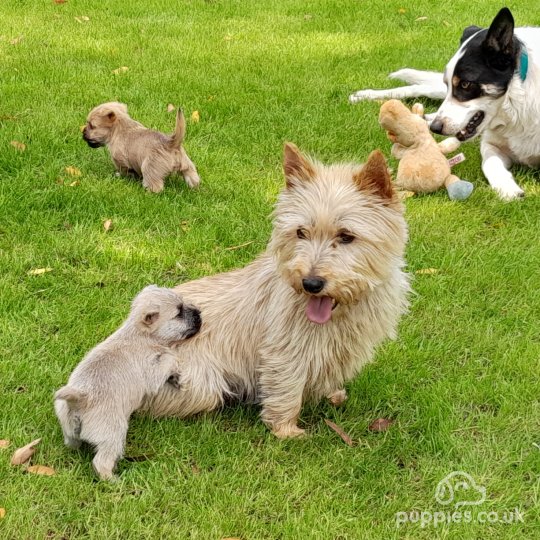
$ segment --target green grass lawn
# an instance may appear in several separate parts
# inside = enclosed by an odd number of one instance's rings
[[[114,484],[96,482],[90,466],[91,454],[65,449],[51,398],[84,354],[120,325],[136,292],[151,282],[166,286],[245,265],[264,249],[270,230],[269,214],[282,183],[281,158],[283,142],[289,140],[324,161],[362,160],[377,146],[389,154],[390,144],[377,122],[379,103],[347,104],[348,94],[363,87],[387,87],[386,72],[405,66],[440,70],[455,50],[464,25],[489,23],[502,4],[489,1],[419,2],[339,0],[294,1],[156,0],[108,1],[1,0],[0,23],[0,438],[12,441],[0,455],[0,539],[250,539],[385,539],[394,538],[510,539],[540,538],[540,333],[540,188],[537,171],[517,168],[515,175],[528,194],[524,201],[503,204],[489,188],[481,172],[477,142],[461,147],[467,158],[455,171],[476,185],[469,201],[450,203],[445,192],[406,199],[410,236],[407,257],[415,291],[410,314],[402,320],[399,339],[382,347],[373,364],[348,386],[350,400],[337,411],[325,403],[304,409],[301,422],[309,437],[280,443],[262,426],[256,407],[238,407],[186,420],[133,418],[128,436],[126,459],[120,463],[121,482]],[[81,139],[80,128],[92,106],[111,99],[127,103],[133,116],[148,126],[171,132],[175,120],[166,105],[183,105],[188,121],[186,147],[202,178],[201,189],[191,192],[180,178],[170,179],[161,195],[148,194],[136,181],[116,178],[106,149],[92,150]],[[452,512],[433,498],[438,482],[454,470],[468,472],[487,493],[482,505],[461,508],[472,512],[471,522],[422,527],[418,521],[396,526],[396,512]],[[43,439],[32,462],[55,468],[56,476],[36,476],[8,464],[13,450],[39,437]],[[510,6],[519,25],[540,25],[537,0],[523,0]],[[479,523],[480,512],[504,513],[516,508],[524,515],[521,523]],[[339,425],[357,442],[350,448],[323,422],[326,417]],[[373,433],[366,429],[377,416],[395,420],[386,433]],[[76,167],[82,175],[71,176],[65,167]],[[113,230],[102,228],[106,219],[112,220]],[[26,145],[23,151],[12,146],[12,140]],[[198,110],[199,123],[188,120]],[[415,273],[431,267],[436,273]]]

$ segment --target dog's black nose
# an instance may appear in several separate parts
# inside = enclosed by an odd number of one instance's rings
[[[442,134],[444,125],[443,124],[442,120],[435,118],[430,125],[430,130],[435,133],[438,134]]]
[[[305,291],[311,293],[319,293],[325,287],[326,281],[319,277],[310,277],[302,279],[302,284]]]

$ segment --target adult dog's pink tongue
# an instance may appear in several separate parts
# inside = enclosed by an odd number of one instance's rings
[[[306,316],[311,321],[318,324],[324,324],[330,320],[332,313],[332,305],[333,303],[331,298],[327,296],[318,297],[314,296],[310,296],[306,309]]]

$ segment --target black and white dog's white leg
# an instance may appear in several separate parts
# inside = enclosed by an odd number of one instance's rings
[[[512,200],[520,197],[524,197],[525,193],[515,181],[514,177],[509,170],[512,164],[512,159],[499,148],[490,142],[483,140],[480,147],[482,159],[482,169],[490,185],[499,195],[503,200]]]
[[[447,93],[447,88],[444,82],[442,73],[429,72],[405,68],[390,74],[389,78],[403,80],[409,84],[409,86],[383,90],[375,90],[369,89],[357,91],[349,96],[350,103],[356,103],[363,100],[390,99],[403,99],[419,97],[424,97],[441,100],[445,98]]]

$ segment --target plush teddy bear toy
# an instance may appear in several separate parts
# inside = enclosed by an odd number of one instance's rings
[[[451,173],[450,166],[444,154],[456,151],[460,143],[454,136],[439,143],[432,137],[428,126],[423,117],[423,105],[418,103],[414,105],[411,112],[400,100],[393,99],[386,102],[380,108],[379,123],[387,132],[389,139],[394,143],[391,152],[394,157],[400,160],[395,183],[399,187],[405,190],[421,193],[433,192],[445,185],[449,196],[453,200],[464,200],[473,192],[473,184],[460,179]]]

